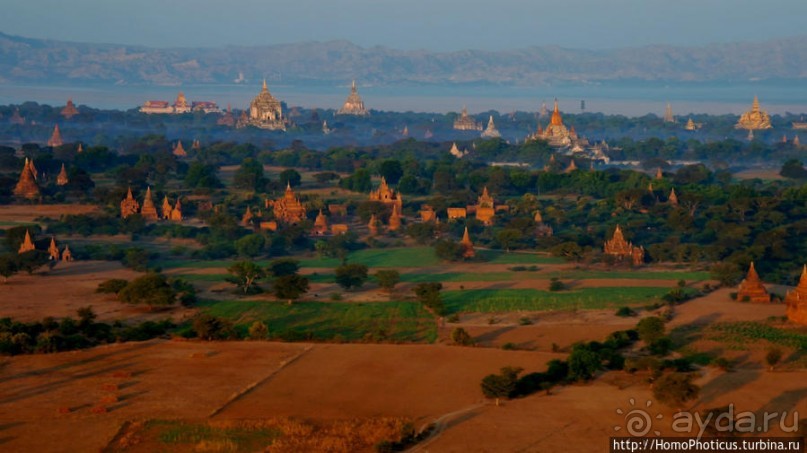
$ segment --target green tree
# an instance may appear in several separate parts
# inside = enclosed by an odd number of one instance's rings
[[[396,285],[400,282],[400,273],[396,270],[380,270],[375,273],[374,277],[378,282],[380,287],[388,291],[392,291]]]
[[[147,270],[150,256],[150,253],[142,248],[137,247],[133,248],[130,248],[126,250],[124,258],[122,261],[125,266],[136,271],[143,272]]]
[[[236,262],[227,269],[231,276],[227,280],[237,285],[246,295],[254,287],[257,281],[266,276],[266,270],[256,263],[250,260]]]
[[[699,394],[700,388],[696,385],[692,383],[692,375],[681,373],[671,373],[662,376],[653,383],[653,392],[655,399],[667,405],[672,408],[681,409],[686,402],[697,398]]]
[[[796,159],[790,159],[784,163],[781,169],[779,174],[784,177],[788,178],[797,179],[807,179],[807,169],[805,169],[803,164],[800,160]]]
[[[256,234],[249,234],[239,239],[235,243],[235,248],[239,255],[253,258],[262,254],[267,241],[262,234]]]
[[[200,313],[192,320],[192,326],[194,331],[199,338],[207,341],[229,339],[235,335],[232,323],[228,320],[216,317],[207,313]]]
[[[273,280],[273,291],[276,298],[287,300],[289,304],[303,295],[309,290],[309,280],[305,277],[295,274],[291,275],[284,275]]]
[[[730,262],[715,263],[711,268],[711,277],[719,282],[722,286],[729,287],[736,285],[742,278],[742,272],[740,268],[736,263]]]
[[[233,187],[239,189],[251,191],[263,191],[267,183],[267,180],[264,175],[263,165],[252,158],[246,158],[234,175],[233,183]]]
[[[486,398],[495,398],[498,406],[500,398],[510,398],[515,392],[518,381],[518,376],[523,369],[518,367],[512,367],[508,366],[501,369],[499,374],[492,374],[484,377],[481,382],[481,389]]]
[[[149,273],[145,275],[137,278],[132,281],[118,293],[118,297],[122,302],[132,304],[141,304],[146,305],[151,309],[160,306],[166,306],[174,304],[176,299],[176,294],[163,275],[155,273]]]
[[[426,283],[421,283],[415,286],[413,289],[420,303],[434,311],[437,315],[441,315],[445,314],[445,309],[440,292],[442,289],[442,284],[438,282],[430,282]]]
[[[645,342],[645,344],[649,345],[661,339],[665,334],[665,325],[663,320],[658,317],[648,317],[639,321],[636,327],[640,339]]]
[[[8,278],[15,274],[18,270],[17,261],[15,256],[9,253],[8,254],[0,255],[0,274],[3,278],[3,283],[7,282]]]
[[[124,279],[109,279],[100,283],[96,289],[96,293],[114,294],[118,294],[121,290],[127,286],[129,282]]]
[[[214,165],[206,164],[197,161],[190,164],[184,179],[184,183],[185,187],[192,189],[200,188],[205,189],[215,189],[223,186],[217,175],[217,169]]]
[[[390,159],[382,162],[379,168],[379,173],[384,177],[388,184],[394,185],[398,183],[403,174],[402,166],[400,161],[395,159]]]
[[[568,359],[569,371],[569,377],[573,380],[590,380],[594,375],[602,366],[600,356],[587,345],[574,345]]]
[[[505,228],[496,233],[496,240],[502,248],[503,248],[509,253],[512,246],[517,243],[519,239],[523,237],[520,231],[510,228]]]
[[[364,284],[368,277],[368,267],[363,264],[345,264],[335,268],[335,276],[336,282],[346,290],[349,290],[353,288],[359,288]]]
[[[293,169],[285,169],[278,175],[280,184],[284,187],[288,185],[292,187],[296,187],[300,185],[302,177],[301,177],[300,173]]]
[[[280,277],[284,276],[297,274],[300,268],[299,261],[293,259],[287,258],[281,258],[272,261],[268,267],[268,271],[272,276],[276,277]]]
[[[42,266],[49,262],[49,254],[42,250],[32,250],[18,255],[16,259],[16,265],[18,270],[27,272],[29,275],[31,274]]]

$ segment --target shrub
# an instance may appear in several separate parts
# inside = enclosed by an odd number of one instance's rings
[[[489,398],[496,398],[497,402],[499,398],[509,398],[513,396],[515,391],[518,380],[518,376],[522,369],[517,367],[502,367],[499,374],[493,374],[483,377],[481,384],[481,388],[484,395]]]
[[[464,328],[458,327],[453,329],[450,336],[453,343],[458,345],[465,346],[471,346],[475,344],[473,339]]]
[[[193,330],[199,338],[210,341],[215,340],[228,339],[235,335],[231,321],[216,317],[206,313],[201,313],[194,318],[192,322]]]
[[[176,294],[163,275],[154,273],[149,273],[134,280],[126,285],[118,294],[118,298],[123,302],[133,304],[144,304],[150,307],[171,305],[175,302]]]
[[[681,408],[686,402],[697,398],[700,388],[696,385],[692,383],[692,375],[681,373],[671,373],[662,376],[653,384],[653,392],[655,399],[673,408]]]
[[[621,317],[632,317],[637,315],[637,314],[634,310],[629,307],[625,306],[622,306],[624,307],[620,307],[616,312],[615,315]]]
[[[118,294],[129,282],[124,279],[109,279],[100,283],[96,289],[95,293],[114,294]]]
[[[248,335],[250,339],[255,340],[264,340],[268,338],[269,332],[267,325],[261,321],[256,321],[248,328]]]
[[[647,344],[650,344],[664,336],[665,332],[665,326],[663,320],[657,317],[649,317],[641,320],[637,325],[636,329],[639,335],[639,338]]]
[[[773,347],[768,350],[765,357],[766,364],[769,366],[769,370],[773,371],[775,367],[780,361],[782,358],[782,350],[776,347]]]
[[[566,289],[566,285],[556,277],[552,277],[549,288],[550,291],[561,291]]]

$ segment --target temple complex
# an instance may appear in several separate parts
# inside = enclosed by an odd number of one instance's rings
[[[761,281],[756,271],[753,262],[751,262],[746,278],[740,283],[737,294],[737,301],[747,301],[755,303],[770,303],[771,298]]]
[[[363,101],[357,91],[355,80],[353,80],[350,94],[341,108],[335,113],[338,115],[343,115],[366,116],[370,114],[366,109]]]
[[[180,91],[173,105],[173,113],[179,114],[191,112],[191,107],[188,103],[183,92]]]
[[[206,114],[215,113],[220,113],[221,111],[216,102],[210,101],[193,101],[191,104],[191,111],[196,112],[201,112]]]
[[[619,260],[630,259],[632,264],[636,267],[644,263],[644,251],[643,247],[636,247],[630,242],[626,241],[622,232],[621,228],[618,224],[611,240],[606,240],[604,247],[604,254],[614,256]]]
[[[684,128],[688,131],[695,131],[701,128],[702,124],[700,123],[696,123],[690,118],[689,118],[686,123]]]
[[[132,193],[131,188],[129,188],[125,199],[121,201],[120,207],[121,213],[121,218],[125,219],[130,216],[139,212],[140,206],[138,202],[134,198]]]
[[[30,200],[38,198],[41,194],[40,190],[36,182],[36,178],[34,173],[33,164],[26,158],[19,180],[14,189],[13,193],[16,197],[29,199]]]
[[[47,143],[48,146],[53,147],[58,147],[63,145],[63,140],[57,123],[55,126],[51,136]]]
[[[457,158],[461,158],[468,154],[468,153],[467,149],[462,151],[460,151],[456,144],[457,143],[453,143],[451,149],[449,150],[450,154]]]
[[[388,204],[394,204],[400,207],[402,206],[402,199],[401,195],[389,187],[383,175],[381,178],[381,182],[377,190],[371,190],[369,197],[370,201],[376,201]]]
[[[482,131],[483,128],[481,123],[478,122],[468,115],[467,109],[464,105],[459,118],[454,121],[453,128],[456,130],[467,130]]]
[[[484,225],[489,226],[493,224],[493,219],[495,215],[495,211],[494,200],[489,194],[486,186],[485,186],[482,193],[478,198],[475,215],[477,220],[481,221]]]
[[[475,257],[475,253],[472,241],[470,239],[468,229],[466,225],[464,232],[460,245],[462,249],[462,256],[467,259]]]
[[[22,254],[31,251],[35,250],[35,246],[32,240],[30,235],[29,230],[26,230],[25,237],[18,250],[18,254]]]
[[[313,234],[320,236],[327,234],[329,229],[327,218],[323,213],[321,208],[318,214],[316,217],[313,229]]]
[[[266,207],[273,207],[275,217],[280,221],[291,224],[299,223],[305,219],[306,215],[305,208],[296,195],[288,183],[283,197],[272,202],[268,201]]]
[[[61,169],[56,179],[56,184],[59,186],[63,186],[68,184],[69,180],[64,163],[62,163]]]
[[[141,113],[152,114],[166,114],[175,113],[173,108],[168,101],[158,100],[146,100],[139,110]]]
[[[61,254],[56,244],[55,239],[52,235],[48,251],[50,258],[50,260],[55,261],[59,261],[61,256]]]
[[[486,138],[498,138],[502,136],[494,124],[493,116],[491,115],[486,129],[482,132],[481,137]]]
[[[68,99],[66,106],[62,109],[60,113],[65,119],[69,119],[79,114],[79,113],[72,100],[73,99]]]
[[[229,103],[226,110],[217,121],[217,125],[227,126],[231,127],[235,126],[235,119],[232,113],[231,105]]]
[[[187,153],[184,149],[181,141],[182,140],[178,141],[172,152],[174,156],[181,157],[186,157]]]
[[[664,120],[665,123],[676,123],[676,122],[670,103],[667,103],[663,120]]]
[[[377,218],[375,214],[372,214],[368,224],[368,227],[370,234],[374,236],[378,234],[378,222]]]
[[[401,225],[401,216],[399,210],[399,205],[394,203],[392,212],[389,218],[389,222],[388,229],[390,231],[396,231],[400,229]]]
[[[467,216],[467,209],[463,208],[449,207],[447,210],[447,216],[449,220],[461,219],[465,219]]]
[[[753,101],[751,110],[743,113],[734,128],[747,130],[750,132],[754,130],[763,130],[772,128],[769,116],[767,112],[760,109],[760,105],[757,96],[755,96]]]
[[[265,79],[261,91],[251,102],[249,108],[249,115],[247,124],[263,129],[274,130],[285,130],[285,121],[283,115],[281,102],[274,97],[269,91]]]
[[[159,218],[156,207],[153,202],[150,187],[148,187],[142,205],[140,213],[142,217],[146,220],[158,220]]]
[[[572,130],[567,129],[563,122],[557,99],[554,101],[554,108],[551,117],[549,125],[543,130],[539,123],[536,133],[529,135],[525,140],[532,141],[540,139],[548,142],[550,146],[557,147],[562,147],[571,146],[577,139],[577,134]]]
[[[798,285],[795,289],[787,292],[784,301],[786,305],[786,313],[789,321],[803,325],[807,325],[807,266],[804,266]]]

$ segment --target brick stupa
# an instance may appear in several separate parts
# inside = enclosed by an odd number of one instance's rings
[[[375,214],[372,214],[372,215],[368,224],[368,227],[370,234],[374,236],[378,234],[378,222],[377,218]]]
[[[462,254],[463,258],[473,258],[475,255],[475,253],[472,241],[470,239],[468,229],[466,225],[463,237],[460,243],[463,251]]]
[[[59,186],[63,186],[68,184],[69,180],[64,163],[63,163],[61,167],[61,169],[58,175],[56,180],[56,184]]]
[[[315,220],[313,231],[314,234],[319,236],[327,234],[329,228],[327,218],[323,213],[321,208]]]
[[[391,231],[396,231],[400,229],[401,225],[401,217],[398,209],[398,205],[394,203],[392,212],[389,219],[389,223],[388,230]]]
[[[51,147],[58,147],[63,145],[63,140],[57,123],[54,128],[51,138],[48,140],[47,145]]]
[[[737,301],[748,301],[754,303],[770,303],[770,296],[761,281],[755,269],[753,261],[751,263],[746,278],[740,283],[737,295]]]
[[[807,325],[807,264],[803,269],[798,285],[794,290],[788,291],[785,297],[786,313],[789,321],[803,325]]]
[[[35,250],[35,246],[31,238],[30,234],[28,230],[26,230],[25,237],[18,250],[18,254],[22,254],[31,251]]]
[[[18,182],[14,188],[13,193],[16,197],[25,198],[30,200],[38,198],[41,193],[36,181],[35,170],[32,163],[26,158],[25,163]]]
[[[140,214],[144,219],[149,220],[158,220],[159,218],[156,207],[153,202],[150,187],[148,187],[145,195]]]
[[[48,250],[48,252],[50,256],[50,260],[56,261],[60,261],[61,254],[57,245],[56,244],[54,236],[53,238],[52,236],[51,241]]]

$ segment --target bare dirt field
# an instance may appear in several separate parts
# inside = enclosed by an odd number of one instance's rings
[[[131,280],[142,274],[123,267],[119,262],[95,261],[59,262],[52,270],[36,272],[32,275],[21,273],[15,275],[4,284],[0,284],[0,318],[9,317],[17,321],[29,322],[42,320],[45,316],[58,317],[76,317],[76,311],[82,307],[91,306],[101,322],[126,319],[134,321],[162,319],[169,317],[180,319],[190,315],[191,310],[185,310],[179,307],[166,311],[149,312],[142,307],[130,306],[118,302],[113,295],[95,293],[98,284],[106,280],[116,278]]]
[[[94,205],[66,204],[61,204],[57,205],[6,205],[0,206],[0,222],[33,223],[36,218],[43,217],[48,217],[58,219],[61,215],[70,214],[87,214],[96,212],[100,209]]]

